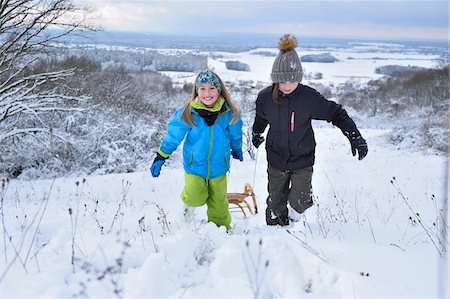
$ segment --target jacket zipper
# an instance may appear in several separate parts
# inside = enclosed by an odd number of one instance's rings
[[[294,132],[295,124],[295,112],[293,111],[291,112],[290,125],[290,131],[293,132]]]
[[[213,142],[213,126],[210,126],[210,141],[208,155],[208,166],[207,179],[211,178],[210,177],[210,169],[211,165],[210,161],[211,157]]]

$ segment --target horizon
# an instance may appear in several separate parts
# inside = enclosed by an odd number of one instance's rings
[[[284,33],[286,34],[293,34],[297,38],[325,39],[330,40],[367,40],[382,41],[425,42],[441,42],[450,43],[450,36],[446,38],[442,39],[438,38],[437,39],[431,38],[412,38],[392,37],[360,36],[342,35],[338,36],[314,35],[302,35],[289,32]],[[166,36],[174,36],[181,37],[185,36],[198,37],[225,36],[241,35],[258,36],[273,37],[278,39],[284,34],[272,33],[250,32],[215,32],[202,34],[192,33],[171,33],[167,32],[145,31],[111,30],[105,30],[105,32],[133,33],[152,34]]]
[[[266,45],[263,47],[277,48],[279,39],[283,34],[265,33],[229,32],[201,33],[203,34],[193,33],[173,33],[149,31],[112,30],[101,30],[99,31],[87,33],[90,35],[97,36],[105,35],[105,37],[111,37],[116,34],[122,37],[125,35],[126,37],[131,39],[140,36],[167,38],[185,38],[202,39],[211,38],[213,42],[216,39],[230,38],[230,42],[243,39],[244,38],[251,38],[250,42],[270,43],[270,45]],[[412,44],[416,45],[417,43],[421,44],[430,45],[441,48],[449,48],[450,43],[450,39],[400,38],[377,37],[341,36],[300,35],[294,34],[299,44],[302,45],[302,41],[310,42],[315,41],[319,42],[321,41],[350,42],[385,43]],[[121,40],[121,43],[126,43],[125,40]],[[109,42],[114,42],[113,40],[109,40]]]

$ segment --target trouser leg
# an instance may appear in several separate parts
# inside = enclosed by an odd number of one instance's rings
[[[206,204],[209,195],[208,192],[208,187],[207,183],[205,179],[199,176],[191,174],[185,173],[185,185],[181,195],[181,198],[185,205],[192,207],[198,207]]]
[[[231,229],[230,225],[231,221],[231,217],[228,206],[227,191],[227,182],[226,175],[216,178],[208,180],[208,186],[209,196],[207,202],[207,210],[208,220],[214,223],[219,226],[226,226],[227,230]]]
[[[299,213],[303,213],[307,209],[313,205],[312,194],[312,183],[311,185],[313,171],[313,167],[311,166],[294,171],[290,173],[290,177],[291,185],[287,195],[287,199],[290,205],[293,209]]]
[[[289,190],[289,175],[287,172],[283,172],[269,165],[268,170],[268,193],[266,213],[266,223],[269,225],[277,225],[275,224],[285,225],[289,223],[288,215],[287,202],[287,194]]]
[[[207,212],[208,220],[219,226],[225,226],[228,230],[230,229],[231,217],[228,207],[228,202],[226,194],[227,192],[227,184],[226,175],[216,178],[208,180],[196,175],[185,173],[185,186],[181,195],[181,199],[187,206],[194,207],[198,207],[207,204]]]

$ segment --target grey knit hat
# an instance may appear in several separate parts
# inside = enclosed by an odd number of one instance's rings
[[[297,45],[296,38],[292,35],[286,34],[280,38],[279,47],[280,51],[275,60],[273,64],[271,75],[272,80],[274,83],[287,82],[301,82],[303,75],[303,71],[300,59],[295,49]]]

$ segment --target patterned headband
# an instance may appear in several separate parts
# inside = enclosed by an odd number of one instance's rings
[[[209,70],[201,72],[198,76],[195,82],[195,84],[197,92],[201,84],[203,84],[207,83],[212,85],[216,87],[219,93],[221,93],[222,89],[219,78],[218,77],[215,73]]]

